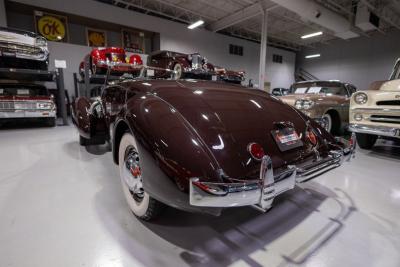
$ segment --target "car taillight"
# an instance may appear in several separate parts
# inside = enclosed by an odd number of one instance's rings
[[[317,138],[313,131],[309,129],[309,130],[306,131],[306,137],[310,142],[313,146],[317,145]]]
[[[264,150],[260,144],[256,143],[250,143],[247,148],[249,153],[250,153],[253,158],[257,160],[261,160],[265,155],[265,154]]]
[[[219,196],[224,196],[228,194],[228,192],[217,185],[215,184],[205,182],[201,182],[197,180],[196,180],[192,182],[193,185],[210,194],[216,195]]]

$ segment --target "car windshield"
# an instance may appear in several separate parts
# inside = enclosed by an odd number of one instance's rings
[[[0,85],[0,96],[48,96],[48,92],[46,88],[44,87],[38,86],[34,86],[14,85]]]
[[[292,93],[297,94],[318,94],[337,95],[342,95],[343,93],[343,88],[340,84],[336,83],[304,83],[300,84],[294,84],[292,87]]]

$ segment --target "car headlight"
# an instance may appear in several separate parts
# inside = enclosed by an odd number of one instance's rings
[[[295,105],[296,108],[298,109],[302,109],[303,107],[303,100],[296,100]]]
[[[37,37],[35,41],[35,44],[38,46],[43,47],[47,47],[47,40],[45,38],[41,37]]]
[[[295,107],[298,109],[302,109],[307,110],[313,107],[315,103],[314,101],[305,99],[306,100],[297,100],[295,103]]]
[[[303,109],[309,109],[313,107],[314,103],[314,101],[310,100],[304,100],[303,103]]]
[[[362,105],[363,104],[367,103],[368,99],[368,97],[366,93],[360,92],[354,95],[354,99],[355,103]]]
[[[53,105],[51,102],[39,102],[41,103],[37,103],[37,109],[44,109],[42,110],[52,109]]]

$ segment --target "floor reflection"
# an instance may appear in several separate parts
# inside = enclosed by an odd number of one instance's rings
[[[317,183],[310,183],[310,186],[303,188],[298,187],[276,198],[274,207],[268,212],[264,214],[250,207],[226,209],[220,217],[214,217],[202,214],[193,214],[167,207],[159,217],[154,222],[145,222],[138,220],[131,216],[133,227],[137,228],[137,222],[150,231],[157,237],[182,250],[180,257],[188,266],[230,266],[236,262],[241,262],[246,266],[287,266],[287,264],[302,264],[323,245],[333,238],[344,227],[343,223],[355,209],[350,198],[346,203],[337,199],[337,196],[349,198],[340,190],[333,191]],[[133,245],[126,250],[132,250],[134,257],[139,257],[145,266],[152,266],[152,261],[147,257],[141,258],[137,251],[132,249]],[[334,213],[328,215],[321,212],[320,206],[327,202],[331,206]],[[275,259],[273,265],[256,258],[259,253],[268,254],[269,258]],[[137,235],[129,233],[132,239],[141,243]],[[118,219],[118,214],[113,214],[111,207],[109,217]],[[292,245],[288,247],[287,243],[289,239]],[[149,250],[155,249],[150,246]]]

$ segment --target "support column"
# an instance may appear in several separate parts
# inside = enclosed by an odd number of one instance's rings
[[[268,13],[266,9],[262,8],[262,28],[261,37],[260,52],[259,79],[258,83],[259,85],[259,89],[264,90],[265,73],[266,69],[267,45],[267,35]]]
[[[5,0],[0,0],[0,27],[7,27],[6,11],[5,8]]]

